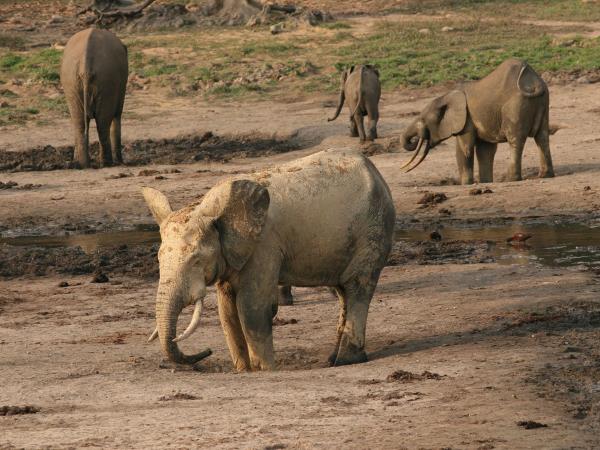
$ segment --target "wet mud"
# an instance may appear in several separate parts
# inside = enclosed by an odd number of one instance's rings
[[[151,164],[182,164],[206,161],[226,162],[233,158],[255,157],[272,155],[299,149],[300,145],[292,139],[282,139],[257,133],[218,136],[210,132],[206,132],[166,139],[145,139],[126,143],[123,147],[124,166],[141,166]],[[45,171],[67,169],[77,169],[79,165],[73,160],[74,146],[63,146],[55,147],[48,145],[35,147],[24,151],[17,151],[0,152],[0,172]],[[90,144],[90,159],[93,167],[99,168],[99,143]]]

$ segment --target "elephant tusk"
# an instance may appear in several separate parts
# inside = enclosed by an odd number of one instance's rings
[[[415,152],[410,160],[402,166],[401,165],[400,169],[403,169],[411,164],[415,159],[418,155],[421,149],[422,145],[424,141],[423,138],[420,138]]]
[[[413,165],[410,169],[406,170],[405,173],[407,173],[413,170],[419,166],[424,160],[428,154],[429,151],[431,147],[430,148],[429,142],[427,142],[426,147],[421,157],[417,163]]]
[[[155,340],[158,336],[158,327],[157,327],[150,336],[147,342],[149,343]]]
[[[203,300],[198,300],[195,305],[191,321],[186,330],[180,335],[173,340],[173,342],[178,342],[183,340],[187,338],[196,331],[199,325],[202,309],[203,304]]]

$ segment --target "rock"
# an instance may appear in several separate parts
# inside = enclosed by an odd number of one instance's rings
[[[284,31],[284,27],[282,23],[277,23],[279,24],[275,24],[270,27],[270,31],[272,35],[278,34]]]
[[[105,283],[109,282],[109,279],[107,275],[101,272],[99,272],[95,274],[92,280],[92,283]]]
[[[0,102],[0,108],[6,108],[10,107],[10,104],[8,102],[4,101]]]
[[[526,429],[534,429],[547,427],[547,425],[535,421],[529,420],[525,421],[521,421],[517,422],[517,425]]]
[[[48,21],[47,23],[50,25],[53,24],[58,24],[63,22],[64,20],[64,18],[62,16],[58,15],[53,15]]]
[[[576,79],[576,82],[580,84],[592,84],[593,82],[590,78],[590,77],[584,75]]]
[[[65,281],[61,281],[58,285],[58,287],[69,287],[69,283]]]
[[[452,27],[448,26],[444,26],[442,29],[442,32],[450,32],[456,30]]]
[[[420,29],[417,31],[421,34],[430,34],[431,32],[432,31],[428,28],[422,28],[424,29]]]

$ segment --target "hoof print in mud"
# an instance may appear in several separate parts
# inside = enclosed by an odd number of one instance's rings
[[[416,374],[408,371],[401,370],[397,370],[389,375],[386,379],[387,382],[397,382],[406,383],[415,381],[430,380],[440,380],[446,376],[442,375],[428,371],[424,371],[420,374]]]
[[[25,406],[0,406],[0,416],[24,415],[27,414],[37,414],[41,409],[35,406],[27,405]]]
[[[532,429],[545,428],[549,426],[535,421],[530,420],[526,420],[528,421],[521,421],[517,422],[517,425],[524,428],[528,430]]]

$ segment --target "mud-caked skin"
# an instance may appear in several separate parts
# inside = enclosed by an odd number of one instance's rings
[[[127,49],[111,31],[91,28],[79,32],[70,38],[66,45],[62,61],[60,78],[65,94],[75,135],[75,150],[74,159],[80,168],[90,167],[89,147],[89,119],[95,119],[101,148],[100,163],[104,166],[122,163],[121,144],[121,117],[123,109],[128,73]]]
[[[417,167],[423,160],[431,148],[452,136],[457,136],[456,155],[461,184],[470,184],[474,182],[473,166],[476,153],[479,170],[479,182],[493,182],[493,163],[498,143],[508,142],[511,148],[511,158],[508,181],[519,181],[522,177],[521,165],[523,149],[527,138],[533,137],[539,149],[540,161],[539,177],[553,177],[554,173],[549,143],[549,94],[547,86],[543,80],[526,62],[516,59],[509,59],[480,81],[471,83],[462,89],[452,91],[430,103],[402,135],[402,146],[409,151],[418,149],[409,163],[417,157],[423,144],[426,143],[421,158],[409,171]]]
[[[350,133],[352,137],[360,137],[361,142],[368,140],[372,141],[377,138],[377,125],[379,118],[379,111],[378,107],[381,94],[381,87],[378,70],[370,65],[351,66],[342,73],[339,99],[335,115],[327,121],[335,121],[341,112],[344,102],[347,101],[350,112]],[[365,132],[364,123],[364,116],[368,116],[368,133]]]
[[[268,171],[222,182],[211,189],[200,202],[173,213],[166,197],[156,189],[144,188],[143,194],[160,227],[162,242],[159,253],[160,277],[156,303],[157,332],[164,353],[175,362],[193,363],[207,354],[183,355],[175,342],[177,318],[185,306],[196,304],[192,322],[182,335],[187,336],[197,327],[202,302],[208,285],[216,284],[220,319],[234,365],[238,371],[273,369],[275,365],[273,348],[272,319],[277,310],[279,286],[333,286],[341,301],[334,356],[330,361],[335,365],[365,362],[365,332],[369,304],[391,248],[395,213],[390,191],[382,176],[367,158],[353,151],[329,150],[306,157]]]

